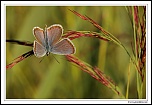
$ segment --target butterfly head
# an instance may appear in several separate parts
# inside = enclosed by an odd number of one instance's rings
[[[47,52],[46,55],[48,56],[50,53],[51,52]]]

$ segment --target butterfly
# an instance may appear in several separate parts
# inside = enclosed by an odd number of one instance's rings
[[[35,36],[36,40],[34,41],[33,50],[35,56],[38,57],[43,57],[44,55],[48,55],[47,56],[51,53],[55,54],[64,55],[74,54],[76,51],[76,49],[74,45],[70,40],[71,39],[65,38],[61,39],[61,35],[63,34],[63,27],[59,24],[54,24],[47,28],[47,26],[46,26],[44,31],[42,28],[38,27],[34,27],[33,30],[33,35]]]

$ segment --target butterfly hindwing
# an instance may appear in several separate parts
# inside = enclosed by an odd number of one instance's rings
[[[34,48],[33,46],[34,55],[37,57],[42,57],[46,54],[46,50],[44,46],[42,46],[39,42],[35,41],[34,42]]]
[[[52,47],[51,51],[49,51],[55,54],[64,55],[74,54],[76,49],[75,48],[71,41],[67,38],[65,38],[61,40],[53,46]]]

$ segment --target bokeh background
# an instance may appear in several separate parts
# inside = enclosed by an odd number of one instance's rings
[[[37,58],[34,56],[32,56],[15,65],[13,68],[6,70],[6,98],[9,99],[119,99],[120,97],[111,90],[93,78],[88,74],[75,66],[71,63],[66,60],[64,56],[58,55],[54,55],[50,54],[50,55],[43,58]],[[124,6],[6,6],[6,39],[13,39],[21,41],[28,41],[33,42],[35,39],[32,31],[33,27],[38,26],[44,29],[45,25],[49,26],[53,24],[61,24],[63,27],[65,32],[69,30],[82,31],[92,31],[100,33],[100,31],[88,22],[81,19],[68,10],[69,9],[74,10],[83,15],[86,15],[91,18],[95,21],[106,30],[108,31],[120,40],[130,53],[132,54],[131,42],[133,39],[133,31],[130,19]],[[94,38],[88,37],[83,37],[72,40],[76,48],[76,52],[75,56],[89,64],[93,66],[99,67],[105,74],[111,78],[125,96],[126,92],[128,76],[128,70],[130,62],[129,57],[124,50],[117,45],[111,42],[108,42]],[[23,54],[33,49],[31,47],[23,46],[15,44],[6,43],[6,64],[11,63],[14,59]],[[136,70],[132,66],[130,72],[130,77],[129,98],[137,98],[136,75]],[[53,57],[54,56],[60,63],[57,62]],[[42,60],[41,64],[39,62]]]

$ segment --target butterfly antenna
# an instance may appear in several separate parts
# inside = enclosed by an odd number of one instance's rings
[[[41,63],[44,58],[44,56],[40,61],[39,63]]]
[[[47,26],[45,23],[45,28],[46,30]]]
[[[60,62],[51,54],[58,63],[60,64]]]

